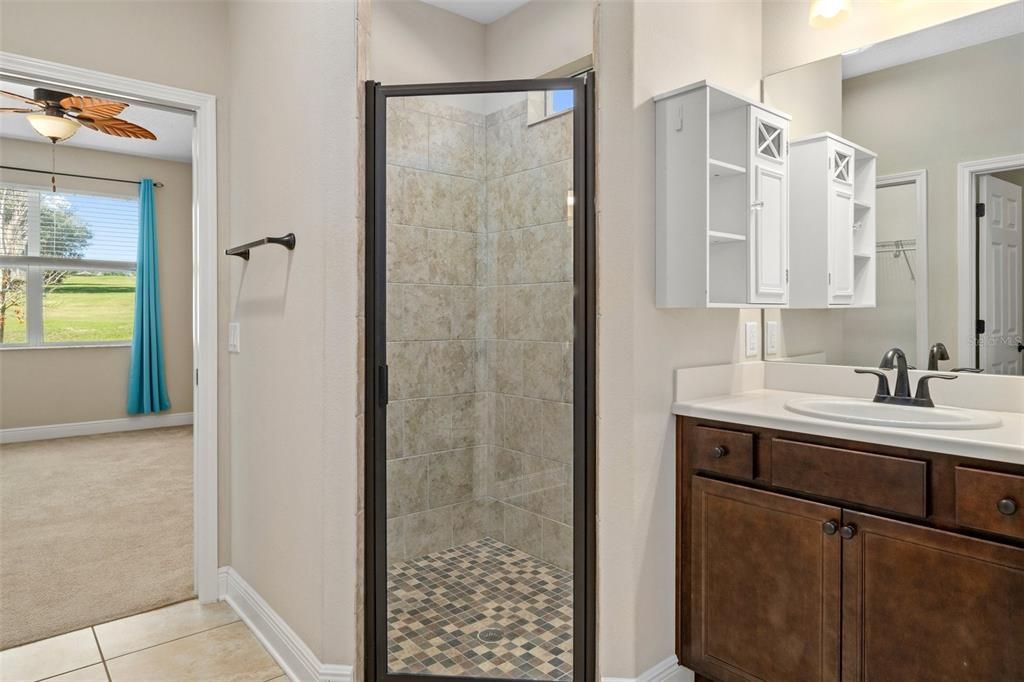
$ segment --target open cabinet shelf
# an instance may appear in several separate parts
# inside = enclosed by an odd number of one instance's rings
[[[730,243],[743,242],[747,239],[746,235],[737,234],[728,232],[716,231],[708,231],[708,238],[709,244],[726,244]]]
[[[788,137],[789,116],[703,81],[655,97],[656,138],[656,304],[664,308],[748,307],[785,304],[788,299],[788,155],[785,142]]]
[[[727,177],[742,175],[746,174],[746,168],[738,165],[714,159],[708,159],[709,170],[712,178]]]

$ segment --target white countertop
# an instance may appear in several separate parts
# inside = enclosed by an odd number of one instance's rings
[[[1024,414],[1017,412],[985,412],[998,415],[1002,420],[1002,425],[996,428],[963,430],[941,429],[912,429],[849,423],[801,415],[787,410],[784,405],[791,399],[823,396],[819,394],[760,388],[710,397],[695,397],[676,401],[671,408],[674,414],[843,439],[964,456],[979,459],[1024,465]]]

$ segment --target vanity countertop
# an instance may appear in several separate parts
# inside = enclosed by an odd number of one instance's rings
[[[673,414],[843,439],[964,456],[979,459],[1024,465],[1024,414],[1017,412],[995,412],[1002,420],[1002,425],[994,428],[965,430],[951,429],[914,429],[849,423],[801,415],[790,411],[785,406],[790,399],[823,396],[819,394],[763,388],[724,395],[678,400],[672,406]]]

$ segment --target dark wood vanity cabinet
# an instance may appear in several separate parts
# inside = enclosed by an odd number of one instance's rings
[[[677,541],[677,651],[680,661],[705,680],[826,681],[851,680],[902,681],[1024,681],[1024,543],[1018,534],[1020,515],[1008,505],[1024,480],[1023,467],[680,417],[678,430]]]

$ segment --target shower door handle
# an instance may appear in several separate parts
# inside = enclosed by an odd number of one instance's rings
[[[388,403],[389,399],[388,382],[388,366],[386,364],[378,366],[377,377],[377,388],[378,402],[380,407],[385,407]]]

